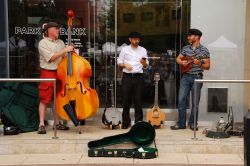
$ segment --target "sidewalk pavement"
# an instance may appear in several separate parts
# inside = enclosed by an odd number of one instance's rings
[[[43,135],[39,135],[35,132],[23,133],[13,136],[4,136],[0,134],[0,165],[14,165],[12,166],[22,165],[57,166],[61,165],[78,166],[94,166],[98,165],[103,166],[108,166],[112,165],[125,166],[129,165],[148,166],[154,165],[157,166],[200,166],[244,166],[243,142],[243,138],[237,137],[232,137],[225,139],[213,139],[205,137],[202,133],[202,129],[201,127],[197,133],[198,140],[192,140],[193,132],[189,129],[177,131],[170,130],[168,126],[166,126],[162,129],[156,130],[156,141],[159,152],[158,158],[150,159],[114,158],[105,158],[87,157],[87,143],[92,140],[101,138],[112,135],[120,134],[128,131],[130,129],[124,130],[111,130],[104,126],[92,126],[87,125],[82,127],[83,133],[78,135],[78,129],[73,127],[68,131],[58,131],[58,139],[52,139],[54,133],[51,126],[47,126],[47,134]]]
[[[86,166],[103,165],[101,166],[110,165],[120,165],[118,166],[133,165],[148,166],[150,165],[163,166],[168,166],[172,165],[177,166],[184,166],[188,165],[190,166],[194,165],[198,166],[212,166],[216,165],[223,166],[244,166],[243,155],[233,154],[199,154],[177,153],[164,153],[159,156],[155,159],[144,159],[146,160],[141,159],[121,158],[99,158],[93,157],[91,158],[81,154],[36,154],[0,155],[0,165],[11,165],[15,166],[20,165],[24,166],[25,165],[61,165],[82,166]]]

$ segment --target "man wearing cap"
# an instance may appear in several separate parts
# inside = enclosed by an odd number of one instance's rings
[[[131,124],[130,114],[130,110],[131,98],[135,99],[134,100],[135,112],[135,123],[143,120],[142,101],[142,95],[144,83],[143,68],[147,68],[148,66],[147,53],[146,49],[140,46],[139,45],[139,44],[141,37],[140,33],[136,32],[130,32],[129,37],[130,45],[123,47],[120,53],[117,61],[119,68],[121,68],[123,72],[122,83],[123,104],[122,123],[122,127],[123,129],[127,129]]]
[[[57,67],[59,63],[66,54],[67,53],[73,51],[74,47],[75,46],[69,46],[65,47],[65,45],[63,41],[59,39],[58,40],[59,34],[59,25],[54,22],[50,22],[46,24],[45,25],[43,29],[44,38],[39,42],[38,49],[40,57],[40,78],[56,78],[57,76]],[[51,82],[41,82],[39,85],[39,94],[40,98],[39,111],[39,117],[40,121],[38,130],[38,134],[46,134],[45,126],[44,123],[47,106],[53,99],[53,83]],[[69,128],[63,125],[58,122],[55,123],[57,123],[56,128],[59,130],[68,130]]]
[[[172,131],[173,130],[184,129],[186,128],[186,111],[187,99],[189,95],[190,91],[191,92],[192,100],[192,106],[188,124],[191,130],[194,130],[194,123],[196,123],[197,126],[197,120],[194,122],[194,108],[196,108],[197,112],[197,118],[198,120],[198,108],[200,99],[201,89],[203,85],[202,83],[197,84],[196,93],[196,95],[194,95],[194,80],[197,79],[202,79],[203,77],[203,71],[205,70],[209,70],[210,68],[210,54],[207,48],[200,44],[200,39],[202,35],[201,31],[197,29],[190,29],[188,33],[188,35],[187,39],[189,43],[189,45],[185,46],[181,51],[181,52],[177,58],[176,57],[176,62],[184,68],[191,64],[191,69],[183,73],[180,83],[178,102],[179,103],[178,108],[179,115],[179,119],[175,126],[171,126]],[[193,61],[191,61],[192,63],[188,62],[187,58],[191,58],[189,57],[193,57]],[[196,105],[194,105],[194,99],[195,101],[194,96],[196,96]],[[198,130],[198,128],[195,129]]]

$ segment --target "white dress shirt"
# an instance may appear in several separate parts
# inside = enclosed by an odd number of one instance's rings
[[[143,69],[142,71],[143,66],[140,62],[140,61],[142,58],[148,58],[146,49],[140,46],[139,46],[136,48],[132,48],[131,45],[129,45],[122,48],[118,58],[117,61],[118,65],[121,64],[127,64],[131,65],[133,69],[130,71],[129,71],[125,68],[123,68],[123,72],[128,73],[143,73]],[[147,63],[148,65],[148,60],[146,59]]]

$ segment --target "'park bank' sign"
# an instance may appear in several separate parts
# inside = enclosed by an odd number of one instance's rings
[[[15,34],[28,35],[41,35],[42,33],[42,28],[40,27],[15,27]],[[82,36],[86,35],[85,30],[86,32],[86,28],[72,28],[72,35]],[[65,28],[60,28],[60,35],[68,35],[68,30]]]

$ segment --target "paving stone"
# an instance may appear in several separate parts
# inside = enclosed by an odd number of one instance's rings
[[[134,163],[137,164],[165,164],[163,163],[172,164],[188,164],[187,156],[186,153],[161,153],[163,154],[159,154],[159,156],[157,158],[153,159],[144,159],[146,160],[140,159],[135,159]]]
[[[235,154],[187,154],[188,158],[189,164],[200,164],[198,165],[205,164],[211,164],[213,165],[222,164],[226,165],[224,164],[240,165],[244,165],[243,161],[240,157],[239,155]]]
[[[22,165],[26,165],[43,164],[77,164],[80,160],[82,156],[81,154],[34,154],[32,155],[27,155],[27,158],[20,164]]]
[[[0,165],[18,165],[22,163],[27,157],[27,155],[0,155]]]
[[[108,157],[110,158],[104,157],[88,157],[87,154],[84,154],[80,161],[79,160],[79,164],[97,164],[95,165],[101,164],[101,165],[103,164],[110,165],[127,164],[133,164],[134,160],[133,158],[124,158],[120,157],[118,158],[112,157],[114,158]]]

